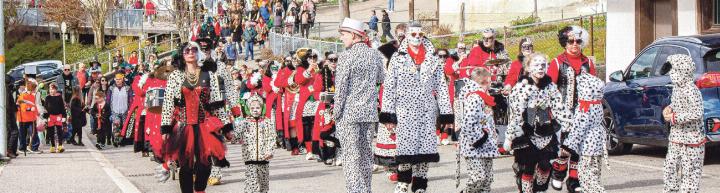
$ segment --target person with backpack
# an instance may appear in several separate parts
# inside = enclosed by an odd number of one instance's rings
[[[509,96],[510,115],[503,145],[504,149],[508,150],[512,149],[517,166],[516,175],[519,190],[524,193],[529,193],[547,190],[551,167],[550,160],[556,159],[558,150],[558,143],[557,134],[561,129],[569,127],[569,120],[570,112],[562,102],[562,97],[557,87],[546,73],[547,65],[547,56],[540,53],[533,53],[524,63],[524,69],[527,69],[528,74],[521,77]]]

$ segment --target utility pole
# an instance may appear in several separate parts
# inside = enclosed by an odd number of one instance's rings
[[[538,1],[536,0],[534,0],[534,15],[535,17],[539,17],[538,12]]]
[[[5,27],[4,20],[4,12],[0,11],[0,27],[3,31],[0,35],[0,112],[0,160],[7,160],[8,158],[6,154],[7,150],[7,137],[8,133],[6,111],[7,111],[6,100],[6,91],[7,93],[5,82],[5,62],[4,39],[4,31]],[[4,10],[4,1],[0,0],[0,10]]]
[[[461,2],[460,7],[460,31],[459,42],[463,42],[464,41],[465,23],[465,2]]]
[[[409,18],[411,20],[415,20],[414,9],[414,0],[409,0],[409,8],[408,6]]]

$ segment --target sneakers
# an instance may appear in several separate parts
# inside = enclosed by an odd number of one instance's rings
[[[50,148],[49,152],[52,153],[56,153],[56,151],[55,147],[50,147]]]
[[[44,151],[38,150],[32,150],[29,146],[26,151],[29,153],[34,154],[42,154],[43,152]]]
[[[63,153],[65,150],[62,145],[59,145],[57,149],[58,153]]]
[[[307,153],[305,159],[308,160],[314,160],[314,158],[313,154],[308,153],[308,155]]]
[[[342,166],[342,161],[339,159],[335,159],[334,165],[337,166]]]
[[[334,164],[332,163],[336,161],[334,160],[336,159],[333,158],[325,160],[324,164],[328,166],[332,166]]]
[[[562,181],[555,179],[551,179],[551,187],[554,189],[559,191],[562,190],[563,185],[563,181]]]
[[[169,179],[171,175],[170,176],[170,171],[165,169],[161,164],[160,166],[156,167],[156,173],[155,178],[156,178],[158,182],[165,182]]]
[[[441,140],[441,144],[444,145],[449,145],[450,144],[450,140],[446,138],[446,139]]]
[[[219,179],[215,177],[210,177],[208,180],[208,185],[212,186],[220,184],[220,179]]]
[[[99,144],[95,144],[95,146],[98,150],[102,150],[103,149],[101,145]]]
[[[292,156],[296,156],[300,154],[299,150],[296,148],[294,148],[291,153]]]

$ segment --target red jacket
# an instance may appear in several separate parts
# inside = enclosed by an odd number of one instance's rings
[[[146,4],[145,5],[145,14],[148,15],[155,15],[156,13],[156,11],[154,3],[151,3],[153,2],[148,0]]]
[[[278,73],[273,83],[277,87],[281,90],[284,90],[278,96],[278,100],[281,104],[285,98],[285,102],[277,107],[283,107],[281,108],[276,109],[276,116],[278,111],[281,115],[276,117],[276,120],[280,120],[282,130],[284,130],[284,134],[285,138],[290,138],[289,128],[290,120],[289,121],[290,115],[290,111],[294,98],[295,93],[284,91],[289,85],[288,80],[293,71],[288,68],[289,67],[284,67],[278,71]]]
[[[522,63],[520,60],[516,60],[511,63],[508,74],[504,83],[505,85],[509,85],[513,87],[517,82],[519,78],[522,74],[523,68]]]
[[[272,109],[275,104],[276,108],[274,114],[275,112],[275,129],[279,131],[284,129],[283,126],[283,122],[282,115],[283,117],[281,106],[282,100],[281,95],[282,97],[282,89],[277,93],[272,90],[272,78],[267,76],[263,76],[262,83],[262,89],[265,94],[265,106],[266,112],[265,116],[269,119],[272,115]]]
[[[299,101],[297,107],[295,111],[295,123],[298,127],[302,125],[302,120],[303,110],[311,95],[317,100],[319,99],[319,94],[322,88],[322,79],[320,74],[314,72],[310,72],[308,77],[305,76],[306,69],[303,67],[297,67],[296,72],[294,77],[294,81],[299,87],[299,95],[300,93]],[[302,129],[297,129],[298,139],[303,139],[305,134]],[[320,79],[317,82],[316,79]],[[319,140],[319,133],[318,138]]]
[[[461,62],[459,66],[460,67],[459,72],[459,78],[468,78],[472,68],[467,67],[483,67],[487,68],[484,63],[490,58],[497,58],[497,54],[493,52],[489,53],[485,52],[481,47],[476,47],[471,50],[466,59]],[[492,80],[496,80],[494,74]],[[492,72],[491,69],[488,68],[489,71]]]
[[[596,76],[596,72],[595,68],[594,63],[581,53],[579,56],[574,56],[570,55],[564,52],[556,57],[556,58],[549,62],[550,64],[547,71],[547,75],[550,76],[554,83],[557,83],[558,77],[558,72],[560,65],[564,63],[568,63],[573,69],[576,75],[579,75],[581,66],[585,63],[589,63],[590,69],[590,74]]]

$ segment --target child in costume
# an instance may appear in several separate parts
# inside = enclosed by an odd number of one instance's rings
[[[485,192],[490,192],[490,186],[493,180],[492,159],[499,155],[496,139],[497,135],[494,124],[492,111],[492,107],[495,106],[494,98],[488,94],[486,92],[490,83],[492,74],[484,68],[479,67],[473,69],[470,75],[471,81],[467,81],[467,85],[463,87],[460,93],[463,98],[463,106],[462,125],[460,133],[460,154],[464,157],[468,165],[469,179],[464,192],[475,193]]]
[[[269,160],[272,159],[276,140],[276,134],[273,120],[265,118],[262,112],[263,105],[263,99],[254,93],[247,101],[250,110],[249,117],[241,121],[236,129],[236,133],[242,142],[241,148],[242,156],[245,161],[246,168],[245,173],[246,177],[245,182],[245,192],[252,193],[265,192],[269,192]]]

